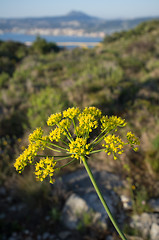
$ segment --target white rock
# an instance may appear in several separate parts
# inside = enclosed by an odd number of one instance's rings
[[[131,227],[134,228],[138,229],[141,233],[144,238],[148,238],[150,235],[150,239],[153,240],[159,240],[159,214],[155,213],[143,213],[140,215],[134,215],[130,224]]]
[[[72,194],[68,199],[66,202],[66,203],[62,212],[62,220],[65,226],[70,229],[76,229],[81,216],[83,215],[83,213],[88,211],[88,206],[86,202],[82,198],[75,194]]]
[[[149,202],[150,207],[152,208],[154,212],[159,212],[159,199],[151,199]]]
[[[121,200],[122,204],[123,204],[123,208],[126,210],[132,210],[132,202],[130,198],[124,195],[122,195],[120,196]]]
[[[131,227],[134,228],[138,229],[142,234],[145,238],[149,236],[152,223],[152,218],[151,214],[145,213],[140,214],[142,215],[134,215],[132,218],[132,220],[130,224]]]
[[[151,227],[150,234],[150,236],[151,240],[159,240],[159,225],[155,223],[153,223]]]

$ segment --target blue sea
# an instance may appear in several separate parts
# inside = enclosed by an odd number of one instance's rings
[[[83,42],[88,43],[86,42],[98,43],[102,41],[104,39],[97,37],[85,37],[67,36],[57,36],[41,35],[40,37],[44,38],[46,41],[51,42],[59,43],[68,42]],[[35,35],[31,35],[16,33],[3,33],[5,34],[0,34],[0,40],[6,41],[9,40],[16,41],[24,43],[28,42],[32,42],[35,41],[36,37]],[[76,47],[75,45],[71,47]]]

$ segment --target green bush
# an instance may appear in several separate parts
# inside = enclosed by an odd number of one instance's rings
[[[150,165],[152,169],[155,173],[159,173],[159,136],[158,134],[152,142],[151,146],[152,146],[150,150],[147,152],[147,156],[146,159]]]
[[[44,39],[38,36],[33,44],[31,48],[31,51],[35,51],[33,52],[41,54],[46,54],[52,52],[59,52],[60,50],[60,48],[54,43],[48,42]]]
[[[5,72],[2,72],[0,75],[0,88],[4,88],[8,87],[9,78],[9,74]]]
[[[30,106],[28,110],[27,117],[28,115],[28,120],[32,129],[44,125],[48,117],[48,115],[61,111],[68,106],[68,103],[66,97],[64,97],[64,96],[59,89],[49,88],[47,88],[42,90],[36,94],[31,95],[30,100]]]

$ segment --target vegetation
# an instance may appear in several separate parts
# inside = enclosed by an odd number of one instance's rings
[[[60,49],[40,39],[29,48],[22,44],[14,42],[0,42],[0,134],[1,138],[0,145],[0,184],[9,186],[8,182],[15,178],[14,170],[12,169],[15,159],[28,143],[26,139],[29,131],[45,122],[47,116],[58,111],[62,111],[68,107],[78,107],[83,108],[87,106],[94,106],[101,109],[104,114],[109,116],[112,114],[125,118],[129,124],[120,132],[123,136],[128,129],[132,130],[141,139],[141,145],[138,153],[134,153],[130,150],[126,151],[125,156],[120,166],[121,172],[125,177],[128,176],[131,180],[131,184],[141,187],[135,191],[136,206],[140,205],[150,197],[155,197],[159,195],[158,181],[159,163],[159,139],[158,135],[159,125],[159,45],[158,43],[159,35],[158,21],[152,21],[141,24],[135,29],[125,32],[116,33],[105,38],[99,47],[88,49],[81,49],[77,48],[70,50],[64,49]],[[128,172],[124,167],[126,163],[132,171]],[[26,189],[25,194],[32,190]],[[143,193],[138,197],[138,191]],[[116,168],[114,163],[113,169],[115,172]],[[58,206],[58,211],[62,203],[61,202]],[[142,194],[143,199],[139,198]],[[102,160],[100,165],[102,169]],[[28,173],[28,168],[25,173]]]

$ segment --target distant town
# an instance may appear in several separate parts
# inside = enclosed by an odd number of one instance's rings
[[[93,38],[98,37],[103,38],[106,34],[110,34],[114,32],[123,30],[127,30],[134,27],[140,23],[146,21],[154,19],[158,19],[159,17],[150,17],[130,19],[122,19],[108,20],[102,19],[92,16],[90,16],[82,12],[73,11],[68,14],[63,16],[53,17],[28,18],[14,18],[10,19],[0,18],[0,34],[3,34],[7,32],[14,33],[26,34],[31,35],[39,35],[62,36],[70,36],[85,37],[89,37]]]
[[[102,38],[106,35],[105,34],[104,32],[94,32],[86,33],[84,29],[80,29],[64,28],[47,28],[49,29],[41,28],[33,28],[25,30],[26,29],[20,29],[15,27],[15,28],[8,32],[16,33],[32,35],[41,35],[64,36],[70,36],[85,37],[89,37],[93,38],[94,37],[98,37]],[[6,30],[0,30],[0,34],[2,34],[6,32]]]

